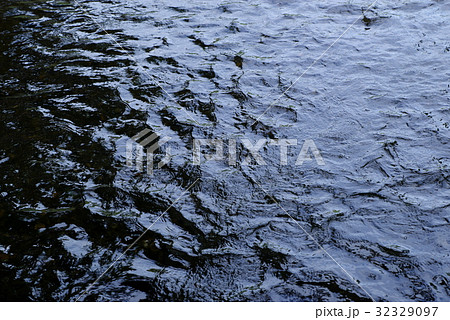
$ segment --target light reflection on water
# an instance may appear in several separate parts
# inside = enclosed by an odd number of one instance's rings
[[[85,300],[158,300],[327,301],[368,300],[367,296],[276,204],[258,185],[266,190],[377,300],[448,301],[449,193],[449,63],[449,4],[443,1],[380,1],[255,124],[255,120],[355,19],[369,3],[362,1],[275,2],[271,1],[202,2],[104,1],[83,1],[89,14],[104,27],[103,31],[71,1],[6,1],[1,6],[0,105],[0,299],[5,300],[75,300],[195,179],[201,179],[86,296]],[[229,166],[225,161],[191,165],[193,139],[230,138],[315,140],[327,165],[279,166],[277,149],[264,149],[266,166]],[[124,142],[144,128],[172,138],[170,144],[177,158],[150,177],[124,166]],[[236,153],[241,160],[248,155],[240,144]],[[121,44],[112,43],[108,33]]]

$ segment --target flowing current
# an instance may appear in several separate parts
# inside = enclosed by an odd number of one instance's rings
[[[0,9],[0,299],[18,301],[242,301],[448,301],[450,297],[450,150],[450,2],[446,0],[377,0],[323,1],[252,0],[248,1],[88,0],[1,0]],[[171,161],[150,173],[126,165],[126,143],[144,129],[170,140],[154,153],[158,162],[170,148]],[[287,164],[280,161],[280,147],[266,142],[258,151],[264,163],[258,163],[247,146],[261,140],[296,139],[299,144],[287,147]],[[217,151],[207,144],[201,147],[200,164],[193,163],[194,143],[200,139],[223,141],[224,155],[222,160],[207,159]],[[313,141],[325,163],[321,166],[312,155],[300,165],[295,163],[304,141]],[[229,163],[230,141],[236,141],[235,163]]]

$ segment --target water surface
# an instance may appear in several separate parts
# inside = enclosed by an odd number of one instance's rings
[[[370,301],[370,295],[377,301],[448,301],[450,296],[449,90],[450,8],[449,1],[378,1],[335,45],[292,86],[293,82],[370,6],[369,1],[156,1],[144,0],[78,1],[37,1],[3,0],[0,6],[0,292],[1,300],[73,301],[178,198],[182,196],[81,300],[101,301]],[[294,166],[300,148],[289,148],[289,166],[280,165],[277,146],[266,146],[261,152],[267,166],[241,165],[248,152],[238,141],[236,166],[231,166],[225,161],[206,162],[199,166],[192,165],[193,139],[233,139],[313,139],[326,162],[320,167],[313,161]],[[124,165],[126,140],[145,128],[173,139],[168,143],[174,156],[171,162],[151,176]],[[255,124],[255,120],[292,84],[289,90]],[[322,246],[322,251],[308,234]]]

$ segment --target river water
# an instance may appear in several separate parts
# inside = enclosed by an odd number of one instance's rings
[[[215,1],[111,0],[99,1],[1,0],[0,13],[0,300],[69,301],[253,301],[448,301],[450,297],[450,203],[449,180],[450,1],[444,0],[403,1],[397,0],[371,2],[358,0],[290,1],[285,0]],[[159,160],[170,147],[171,161],[151,174],[126,165],[126,143],[143,129],[172,139],[156,151]],[[198,139],[222,139],[227,154],[229,141],[236,141],[236,163],[207,160],[208,146],[203,146],[200,166],[193,163],[193,143]],[[299,144],[288,148],[287,166],[280,161],[280,147],[266,144],[258,151],[266,165],[243,161],[250,154],[244,139],[254,144],[261,139],[297,139]],[[311,161],[294,164],[305,140],[312,140],[326,164],[320,165],[310,153]]]

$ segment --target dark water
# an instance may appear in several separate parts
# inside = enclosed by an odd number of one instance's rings
[[[407,1],[378,1],[257,123],[253,123],[358,17],[370,5],[369,1],[161,1],[139,0],[82,1],[84,10],[72,1],[0,1],[0,300],[73,301],[178,198],[182,196],[81,300],[111,301],[368,301],[371,295],[376,301],[448,301],[450,297],[449,87],[450,71],[450,2],[441,0]],[[229,164],[225,161],[206,162],[199,166],[191,164],[193,139],[313,139],[325,160],[325,167],[310,161],[301,166],[292,165],[299,150],[290,149],[290,165],[281,167],[276,147],[265,147],[261,153],[268,166]],[[170,138],[173,161],[150,176],[125,166],[124,143],[145,127]],[[305,232],[309,233],[342,267],[341,269]],[[238,160],[248,154],[238,142]],[[199,182],[183,194],[197,178]]]

